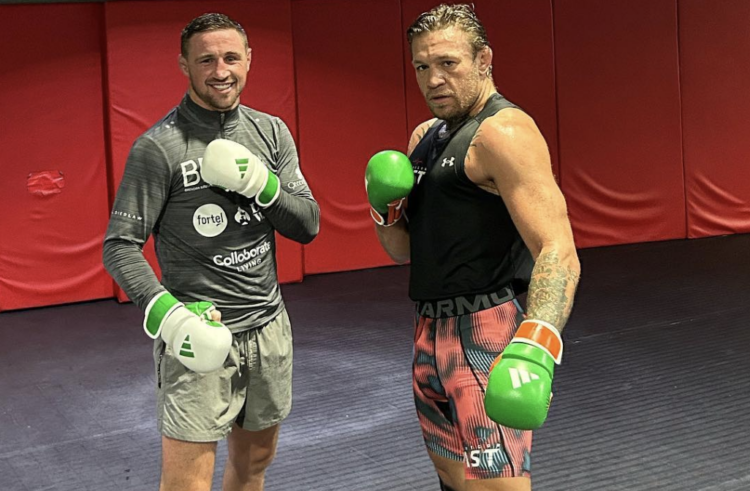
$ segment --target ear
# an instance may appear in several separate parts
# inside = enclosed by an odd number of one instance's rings
[[[493,51],[488,45],[483,48],[477,53],[479,65],[479,71],[484,74],[488,74],[491,69],[493,57]]]
[[[180,54],[178,57],[178,63],[182,72],[185,76],[189,76],[188,65],[187,60]]]
[[[247,71],[249,72],[250,67],[251,63],[252,53],[252,49],[250,48],[248,48],[247,55]]]

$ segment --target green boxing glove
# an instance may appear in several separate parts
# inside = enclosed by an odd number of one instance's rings
[[[414,175],[411,163],[407,156],[398,151],[386,150],[375,154],[368,162],[365,174],[365,184],[368,200],[371,206],[371,216],[378,225],[385,226],[390,226],[394,224],[401,218],[405,199],[411,191],[414,181]]]
[[[552,396],[551,388],[555,365],[561,362],[563,346],[559,331],[551,325],[543,321],[533,320],[526,320],[521,323],[515,336],[491,367],[484,400],[485,411],[490,418],[500,425],[521,430],[532,430],[541,427],[547,416]]]

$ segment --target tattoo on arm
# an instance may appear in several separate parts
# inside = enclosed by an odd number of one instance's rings
[[[429,126],[425,127],[417,128],[412,135],[409,141],[408,149],[407,154],[410,155],[418,144],[423,138],[429,130]]]
[[[478,146],[477,145],[477,141],[480,137],[482,132],[482,128],[481,127],[477,129],[477,130],[472,138],[471,142],[470,143],[469,148]]]
[[[568,319],[573,305],[573,299],[579,279],[579,273],[562,264],[557,251],[552,250],[539,255],[532,273],[527,300],[528,318],[546,321],[561,331]]]
[[[466,164],[470,164],[472,154],[471,149],[477,147],[477,140],[481,133],[481,128],[479,128],[476,132],[474,136],[473,136],[466,154],[465,161]]]

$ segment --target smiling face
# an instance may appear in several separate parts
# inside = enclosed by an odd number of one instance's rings
[[[245,86],[250,64],[250,51],[243,36],[236,29],[222,29],[197,33],[189,39],[186,54],[180,56],[179,62],[182,72],[190,79],[189,95],[195,103],[208,110],[226,111],[237,106],[240,101],[240,95]]]
[[[459,28],[452,27],[421,33],[412,40],[412,63],[416,71],[417,82],[430,110],[435,117],[448,121],[449,125],[463,120],[484,104],[483,95],[494,87],[488,73],[492,58],[492,53],[490,47],[485,47],[474,55],[467,33]]]

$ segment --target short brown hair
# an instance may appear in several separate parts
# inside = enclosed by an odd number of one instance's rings
[[[213,31],[225,29],[234,29],[243,37],[246,49],[248,46],[247,35],[241,25],[236,21],[223,14],[217,13],[206,13],[192,20],[183,30],[181,34],[181,54],[185,57],[187,56],[188,46],[190,38],[197,33]]]
[[[469,40],[475,56],[482,49],[489,46],[485,28],[475,14],[473,5],[463,4],[452,5],[442,4],[421,14],[406,31],[408,41],[410,46],[415,37],[426,32],[441,30],[453,26],[457,27],[469,35]]]

